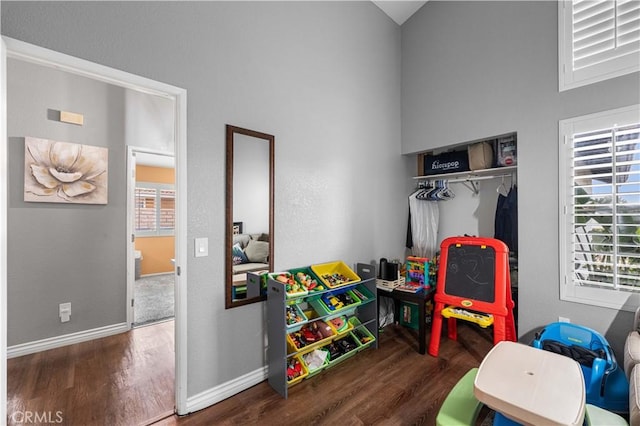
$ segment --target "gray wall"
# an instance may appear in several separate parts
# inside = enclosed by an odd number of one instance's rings
[[[10,58],[7,65],[8,145],[9,183],[8,218],[8,346],[126,322],[126,268],[125,237],[126,201],[124,125],[124,89],[67,73]],[[109,148],[108,205],[89,205],[46,203],[24,203],[23,198],[25,161],[24,144],[25,135]],[[50,118],[50,110],[62,110],[84,113],[84,126],[69,125]],[[58,304],[71,301],[72,313],[70,322],[61,323],[58,314]]]
[[[371,2],[66,2],[2,2],[2,34],[21,40],[187,89],[188,93],[188,213],[188,247],[193,247],[193,237],[209,237],[209,256],[195,259],[190,254],[187,271],[188,337],[188,393],[189,397],[265,366],[265,305],[259,304],[224,310],[224,125],[228,123],[268,133],[276,136],[275,269],[280,269],[339,259],[350,263],[385,257],[403,257],[411,160],[400,156],[400,29]]]
[[[604,333],[621,358],[622,342],[632,322],[631,313],[559,301],[558,249],[558,120],[571,117],[638,103],[640,90],[638,73],[564,92],[558,93],[557,48],[557,2],[475,2],[448,2],[430,1],[402,26],[402,153],[408,154],[514,131],[518,133],[519,243],[519,335],[527,341],[536,329],[563,316]]]

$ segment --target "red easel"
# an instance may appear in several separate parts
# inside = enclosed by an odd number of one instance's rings
[[[438,356],[442,325],[442,310],[449,306],[460,308],[493,315],[493,322],[494,344],[504,340],[517,341],[513,311],[515,305],[512,299],[508,257],[508,247],[500,240],[488,238],[470,237],[451,237],[446,239],[441,244],[441,248],[436,293],[434,297],[435,304],[433,314],[432,329],[428,351],[431,356]],[[456,267],[460,265],[450,265],[450,250],[462,251],[467,248],[477,254],[483,255],[483,260],[494,261],[493,282],[492,292],[487,292],[478,300],[468,295],[473,293],[473,277],[466,276],[458,282],[447,278],[447,272],[450,267]],[[457,339],[456,317],[448,317],[448,337],[453,340]],[[469,288],[469,293],[465,293],[465,288]],[[476,258],[469,262],[477,262]]]

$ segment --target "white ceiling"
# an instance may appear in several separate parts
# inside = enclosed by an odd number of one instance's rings
[[[143,152],[136,152],[136,164],[157,167],[170,168],[174,168],[175,160],[174,162],[174,157],[166,155],[162,155]]]
[[[427,2],[425,1],[405,1],[401,0],[395,1],[391,0],[383,1],[375,1],[371,1],[399,25],[401,25],[419,9]]]

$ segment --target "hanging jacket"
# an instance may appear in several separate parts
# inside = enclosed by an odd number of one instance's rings
[[[517,187],[513,186],[510,190],[507,196],[499,195],[498,198],[495,217],[495,231],[494,238],[498,239],[504,242],[512,253],[517,254],[518,248],[518,238],[517,191]]]

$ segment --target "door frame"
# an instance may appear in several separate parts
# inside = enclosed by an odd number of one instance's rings
[[[135,307],[131,301],[134,299],[135,275],[135,257],[134,253],[135,247],[135,229],[134,224],[135,212],[135,208],[136,168],[137,162],[136,157],[136,153],[143,153],[174,158],[174,153],[161,151],[133,145],[128,145],[127,148],[127,242],[127,298],[126,302],[127,322],[128,329],[133,328]],[[174,176],[176,168],[174,163]],[[176,236],[174,231],[174,239]]]
[[[176,199],[175,254],[176,258],[175,281],[175,402],[177,415],[187,414],[187,275],[187,169],[186,165],[187,147],[187,90],[163,83],[17,40],[2,36],[3,45],[0,57],[2,72],[0,79],[0,126],[2,147],[0,147],[0,225],[0,312],[0,365],[1,371],[6,372],[7,336],[6,300],[7,290],[7,255],[6,242],[7,194],[6,183],[8,178],[6,164],[7,131],[6,124],[6,57],[13,58],[54,68],[121,87],[149,94],[166,97],[174,100],[175,116],[175,144],[174,149],[176,184]],[[6,374],[2,374],[3,378],[0,385],[0,419],[6,418]]]
[[[7,202],[8,198],[7,185],[8,176],[7,161],[6,97],[6,46],[4,40],[0,38],[0,372],[7,372]],[[0,381],[0,422],[7,418],[7,374],[2,374]]]

